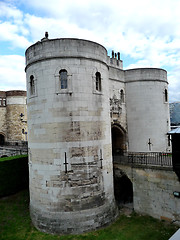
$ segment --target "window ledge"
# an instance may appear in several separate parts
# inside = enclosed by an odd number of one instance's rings
[[[37,97],[37,95],[30,95],[29,99]]]
[[[103,93],[98,91],[94,91],[93,94],[99,95],[103,95]]]
[[[70,94],[70,96],[73,92],[70,90],[62,90],[60,91],[59,91],[55,93],[56,95],[63,94]]]

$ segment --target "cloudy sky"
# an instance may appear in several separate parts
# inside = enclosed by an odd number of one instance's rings
[[[169,89],[169,94],[170,102],[180,101],[180,4],[180,0],[96,0],[6,0],[0,1],[0,90],[26,89],[24,67],[25,69],[25,61],[24,54],[27,47],[44,37],[45,30],[49,32],[49,38],[62,38],[69,37],[86,39],[95,41],[105,46],[109,53],[111,50],[120,51],[124,66],[124,69],[142,67],[154,67],[166,69],[168,73]]]

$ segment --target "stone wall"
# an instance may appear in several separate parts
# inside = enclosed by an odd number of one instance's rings
[[[109,92],[110,104],[110,108],[111,120],[112,124],[117,123],[125,130],[127,131],[127,127],[126,108],[126,93],[125,84],[124,71],[120,69],[114,67],[110,67],[109,70]],[[123,96],[120,95],[124,94],[123,95]]]
[[[7,113],[6,115],[7,133],[7,140],[8,142],[12,142],[17,141],[15,142],[21,141],[25,141],[25,135],[23,132],[23,128],[25,133],[26,131],[27,133],[27,123],[22,121],[21,120],[20,114],[23,113],[25,116],[26,114],[26,110],[25,105],[10,104],[12,105],[7,105],[6,109]]]
[[[23,145],[25,146],[13,146],[15,147],[4,146],[0,147],[0,158],[3,157],[7,157],[20,155],[24,155],[28,154],[28,152],[27,145]]]
[[[0,91],[0,99],[4,99],[0,101],[0,134],[2,134],[5,138],[5,143],[8,144],[12,144],[19,143],[22,141],[27,141],[27,116],[26,95],[26,91],[17,90],[14,90],[10,91]]]
[[[133,168],[129,165],[130,166],[119,164],[114,164],[115,169],[121,169],[128,177],[131,181],[133,185],[133,203],[135,211],[142,214],[146,214],[159,219],[166,220],[180,224],[180,199],[173,196],[173,192],[176,191],[180,192],[180,186],[177,175],[172,171],[172,168],[164,167],[148,167],[134,166]]]
[[[0,107],[0,134],[4,135],[6,139],[7,126],[6,123],[7,123],[6,120],[6,107]]]

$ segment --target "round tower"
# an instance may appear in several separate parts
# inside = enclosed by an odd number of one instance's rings
[[[53,233],[61,233],[65,234],[78,233],[95,229],[111,222],[117,215],[117,211],[114,200],[112,159],[109,106],[108,95],[108,77],[107,52],[104,47],[94,42],[77,39],[55,39],[49,40],[47,34],[45,38],[26,49],[27,102],[28,110],[28,133],[30,182],[30,209],[32,221],[37,228],[43,231]]]
[[[150,68],[142,68],[140,69],[131,69],[125,71],[126,93],[127,115],[128,132],[129,146],[129,151],[136,152],[157,152],[168,151],[170,148],[168,141],[167,133],[170,129],[169,103],[168,102],[168,90],[167,73],[164,69]]]
[[[6,141],[12,144],[19,143],[17,142],[21,143],[21,141],[27,141],[25,133],[27,130],[27,118],[26,95],[26,91],[18,90],[12,90],[10,91],[6,91],[6,116],[7,134]]]

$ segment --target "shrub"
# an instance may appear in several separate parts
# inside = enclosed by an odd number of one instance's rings
[[[28,185],[29,180],[28,167],[28,156],[26,155],[20,155],[22,156],[17,156],[1,158],[0,161],[0,197],[5,196],[16,193],[18,191],[27,187]]]

